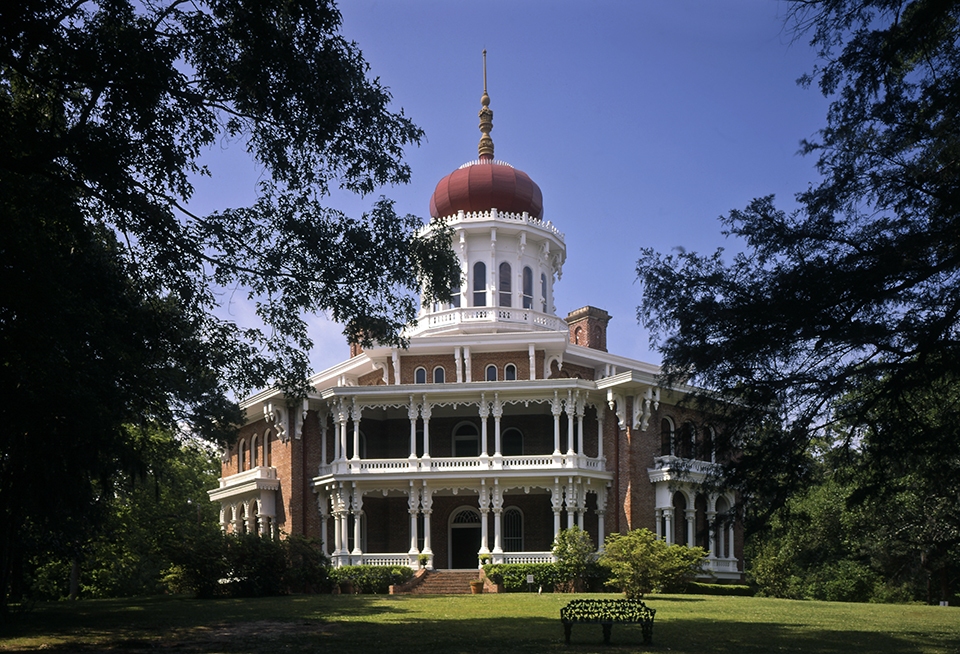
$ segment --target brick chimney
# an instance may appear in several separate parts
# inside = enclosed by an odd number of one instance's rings
[[[571,312],[565,319],[569,327],[570,343],[607,352],[606,338],[607,324],[612,317],[604,310],[591,306],[587,306]]]

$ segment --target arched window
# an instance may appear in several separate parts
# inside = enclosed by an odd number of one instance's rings
[[[264,466],[271,466],[271,453],[270,438],[271,434],[270,430],[266,430],[264,434],[263,439],[263,450],[262,461]]]
[[[583,331],[582,327],[579,326],[574,329],[574,345],[584,345]]]
[[[511,267],[509,263],[504,262],[499,265],[499,281],[498,285],[499,291],[499,306],[506,307],[512,307],[511,296],[512,292],[511,275]]]
[[[258,439],[256,435],[253,435],[251,439],[250,454],[251,468],[255,468],[259,466],[258,447]]]
[[[691,422],[687,420],[682,427],[680,441],[680,450],[679,455],[683,458],[691,459],[695,457],[696,430],[695,425]]]
[[[476,425],[470,422],[464,422],[456,426],[453,435],[453,451],[454,457],[474,457],[479,456],[480,452],[479,433]]]
[[[473,306],[486,306],[486,265],[481,261],[476,263],[473,268]]]
[[[238,472],[242,472],[246,469],[247,459],[246,444],[245,440],[241,439],[238,444]]]
[[[661,441],[660,456],[670,456],[673,452],[674,430],[674,426],[671,420],[665,417],[661,422]]]
[[[419,367],[415,369],[414,378],[414,382],[417,384],[426,384],[426,369],[423,367]]]
[[[507,552],[519,552],[523,551],[523,513],[516,507],[509,507],[504,511],[503,518],[503,527],[504,531],[503,542],[503,549]]]
[[[485,381],[497,381],[498,377],[498,373],[496,365],[491,364],[486,367],[485,372]]]
[[[517,367],[513,364],[506,364],[504,371],[504,379],[510,381],[517,379]]]
[[[523,439],[522,432],[516,428],[508,428],[501,433],[501,442],[502,454],[505,456],[520,456],[524,454]]]
[[[523,307],[525,309],[532,309],[533,303],[533,270],[529,267],[524,267],[522,275]]]
[[[710,461],[714,461],[714,431],[712,426],[706,426],[701,430],[700,435],[701,439],[697,447],[698,456],[701,460]]]
[[[547,304],[547,280],[545,274],[541,274],[540,280],[541,282],[541,305],[543,314],[548,312]]]
[[[439,384],[444,383],[445,377],[444,367],[439,366],[434,369],[433,374],[433,382]]]

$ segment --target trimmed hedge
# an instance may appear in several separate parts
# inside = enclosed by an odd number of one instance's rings
[[[338,584],[349,584],[353,586],[353,591],[364,594],[389,594],[389,585],[399,585],[412,578],[414,572],[411,568],[404,566],[395,566],[391,567],[362,565],[355,565],[329,569],[329,575],[331,580]]]
[[[722,596],[754,596],[754,589],[748,585],[736,584],[713,584],[697,582],[690,582],[686,588],[686,592],[692,594],[696,594]]]
[[[496,583],[502,583],[506,592],[520,592],[528,590],[527,575],[534,575],[534,590],[541,586],[545,592],[552,592],[557,584],[564,582],[559,567],[553,563],[534,563],[532,564],[489,564],[482,566],[486,576]]]

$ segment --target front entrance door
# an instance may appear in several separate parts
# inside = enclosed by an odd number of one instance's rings
[[[477,569],[478,561],[477,555],[481,545],[481,528],[479,511],[470,507],[463,507],[454,513],[450,525],[449,533],[450,565],[451,569]]]

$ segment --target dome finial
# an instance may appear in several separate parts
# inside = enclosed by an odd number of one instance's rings
[[[481,101],[482,107],[479,113],[480,122],[479,127],[482,134],[478,147],[479,153],[480,160],[493,160],[494,156],[494,145],[490,133],[493,128],[493,111],[489,108],[490,100],[487,90],[486,55],[486,51],[484,48],[483,53],[483,83],[484,89]]]

